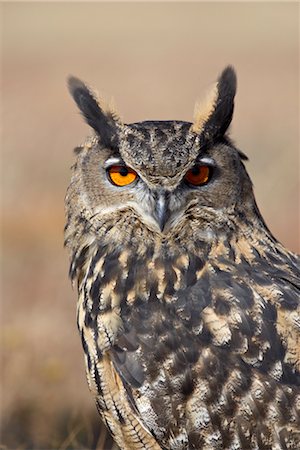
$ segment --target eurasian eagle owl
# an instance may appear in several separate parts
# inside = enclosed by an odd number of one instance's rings
[[[299,343],[299,258],[284,248],[271,234],[257,208],[250,179],[244,165],[246,157],[232,142],[226,133],[232,118],[236,85],[234,68],[226,67],[207,99],[196,111],[193,123],[178,121],[152,121],[124,124],[114,112],[104,110],[88,87],[75,77],[69,80],[70,92],[94,134],[79,149],[66,199],[66,216],[65,241],[71,256],[70,276],[78,285],[78,324],[85,356],[88,381],[103,420],[121,449],[299,449],[300,368]]]

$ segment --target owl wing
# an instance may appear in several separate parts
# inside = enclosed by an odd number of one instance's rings
[[[300,385],[299,362],[299,290],[298,263],[286,265],[273,262],[272,266],[265,260],[251,266],[244,260],[234,266],[228,261],[220,260],[206,265],[195,283],[177,292],[172,301],[167,303],[154,298],[147,302],[137,299],[135,303],[121,313],[125,330],[108,352],[111,363],[126,394],[128,404],[134,416],[153,437],[163,446],[174,446],[178,442],[195,442],[196,449],[201,439],[207,440],[208,449],[212,444],[209,440],[216,426],[217,415],[210,412],[218,398],[224,397],[222,411],[234,418],[234,411],[248,390],[251,399],[253,423],[244,424],[244,431],[239,431],[239,439],[249,446],[247,434],[254,423],[261,423],[261,431],[271,439],[267,419],[262,420],[268,408],[272,408],[274,400],[279,413],[286,419],[281,424],[300,423],[296,403]],[[209,417],[203,430],[196,424],[204,420],[206,410]],[[236,414],[241,422],[246,419],[242,410]],[[260,388],[263,392],[260,399],[254,399]],[[203,401],[198,400],[202,394],[203,385],[206,390]]]
[[[300,291],[299,264],[279,264],[265,259],[250,265],[247,261],[243,260],[237,265],[213,263],[213,274],[210,278],[212,293],[210,305],[203,310],[202,315],[204,325],[211,334],[213,344],[222,347],[228,347],[230,351],[239,355],[245,363],[259,371],[283,383],[299,385],[300,359],[299,347],[300,325],[299,295]]]

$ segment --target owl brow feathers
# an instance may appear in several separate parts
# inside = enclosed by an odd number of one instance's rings
[[[191,128],[192,131],[202,136],[206,140],[213,140],[224,135],[231,122],[234,108],[234,98],[236,91],[236,75],[233,67],[229,66],[224,69],[215,85],[209,94],[205,102],[197,104],[195,109],[194,122]]]
[[[89,88],[82,81],[75,77],[71,76],[68,79],[68,86],[69,90],[84,118],[88,124],[95,130],[99,137],[103,146],[114,149],[118,148],[118,127],[122,126],[121,120],[114,111],[103,111],[95,96]]]

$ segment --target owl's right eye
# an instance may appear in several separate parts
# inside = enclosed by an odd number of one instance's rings
[[[111,165],[107,170],[108,178],[113,185],[121,187],[126,186],[132,184],[138,177],[137,173],[132,169],[126,166],[122,165]]]

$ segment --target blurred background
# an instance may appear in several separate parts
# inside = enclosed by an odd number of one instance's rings
[[[267,223],[277,238],[291,250],[299,251],[299,145],[298,134],[299,112],[299,3],[30,3],[1,3],[2,23],[2,212],[2,269],[1,402],[2,412],[0,449],[98,449],[111,448],[101,431],[97,414],[85,378],[83,355],[75,321],[76,295],[68,279],[68,254],[63,248],[64,198],[70,175],[69,169],[74,160],[72,149],[83,141],[90,130],[83,122],[66,89],[66,77],[70,74],[78,76],[97,89],[101,97],[107,100],[113,99],[125,122],[153,119],[173,119],[192,120],[194,104],[207,90],[227,63],[234,65],[238,75],[238,91],[231,135],[237,145],[251,158],[247,165],[254,184],[258,204]]]

